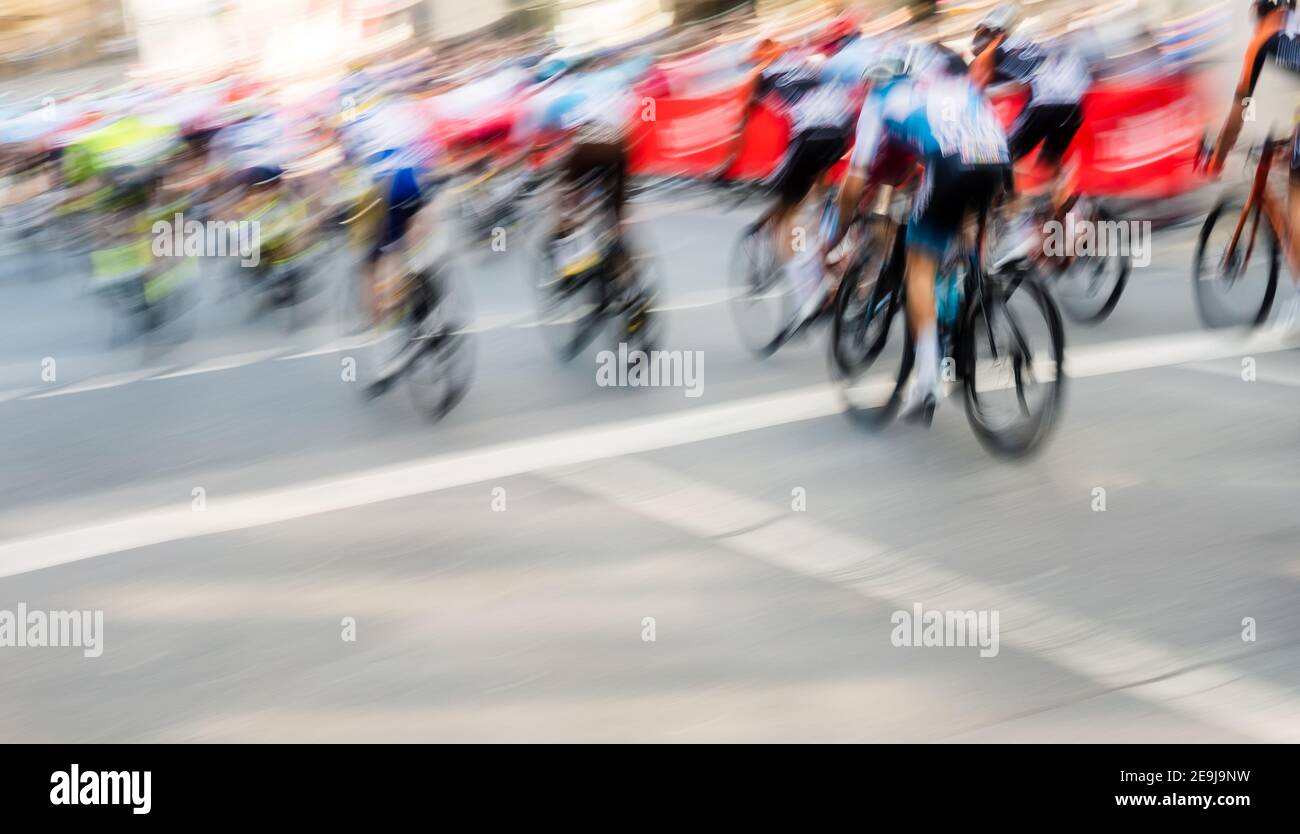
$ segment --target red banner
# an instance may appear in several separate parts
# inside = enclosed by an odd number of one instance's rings
[[[1192,169],[1205,119],[1190,78],[1180,76],[1139,82],[1105,83],[1090,91],[1084,100],[1085,122],[1070,150],[1070,160],[1079,164],[1081,189],[1099,196],[1171,197],[1196,187],[1199,182]],[[725,175],[736,180],[759,180],[771,174],[780,163],[789,141],[789,122],[764,104],[757,105],[741,136],[740,126],[751,91],[752,81],[722,92],[698,97],[664,96],[643,98],[640,116],[632,130],[631,170],[635,175],[712,177],[734,157]],[[994,104],[1009,130],[1024,104],[1025,95],[995,97]],[[1031,187],[1036,182],[1033,154],[1017,166],[1018,182]],[[843,175],[843,161],[833,171],[835,177]]]

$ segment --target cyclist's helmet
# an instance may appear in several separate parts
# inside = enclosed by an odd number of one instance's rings
[[[1251,0],[1258,17],[1263,17],[1279,9],[1295,9],[1296,4],[1295,0]]]
[[[1016,24],[1019,17],[1019,6],[1014,3],[1006,3],[996,7],[983,17],[976,26],[972,47],[972,52],[977,55],[983,52],[994,39],[1000,35],[1009,34]]]
[[[895,42],[884,45],[873,57],[864,71],[863,79],[868,85],[876,86],[910,75],[914,61],[914,45]]]

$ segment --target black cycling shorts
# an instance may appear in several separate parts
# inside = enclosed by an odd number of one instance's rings
[[[793,139],[785,163],[777,179],[777,189],[782,207],[791,208],[801,204],[808,195],[817,181],[843,156],[847,149],[849,137],[845,131],[835,128],[814,128],[797,134]]]
[[[628,166],[628,151],[625,142],[620,139],[612,139],[608,141],[576,141],[572,146],[563,168],[563,178],[570,184],[578,183],[593,174],[607,190],[612,209],[618,222],[622,222],[627,198]]]
[[[1059,165],[1083,123],[1083,110],[1081,104],[1050,104],[1036,105],[1031,102],[1020,114],[1008,139],[1008,147],[1013,161],[1017,161],[1026,156],[1041,143],[1043,147],[1038,161],[1054,167]]]
[[[914,201],[913,213],[907,232],[908,247],[927,250],[937,258],[942,258],[968,214],[985,215],[995,200],[1007,187],[1010,180],[1010,166],[1002,164],[963,165],[958,157],[939,157],[927,161],[923,183]]]

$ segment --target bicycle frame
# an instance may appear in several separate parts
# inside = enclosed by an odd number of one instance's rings
[[[1258,232],[1261,215],[1268,221],[1277,240],[1284,243],[1283,248],[1294,274],[1300,274],[1295,271],[1289,236],[1286,232],[1288,224],[1279,201],[1268,187],[1268,181],[1278,148],[1283,142],[1270,137],[1263,143],[1258,164],[1247,199],[1234,229],[1233,235],[1224,255],[1225,260],[1230,259],[1238,247],[1248,219],[1253,215],[1245,256],[1241,263],[1248,263],[1253,253]]]

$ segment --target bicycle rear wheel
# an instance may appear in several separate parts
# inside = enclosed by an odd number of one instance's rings
[[[891,422],[901,405],[903,390],[914,363],[914,351],[910,333],[897,314],[904,309],[903,288],[904,236],[901,231],[896,237],[889,257],[882,260],[865,251],[849,265],[837,291],[833,308],[829,363],[832,380],[838,387],[848,415],[854,422],[876,430]]]
[[[1194,260],[1192,278],[1197,310],[1203,324],[1210,328],[1237,327],[1257,327],[1267,320],[1276,293],[1280,261],[1280,247],[1266,218],[1259,217],[1259,233],[1252,242],[1250,232],[1256,218],[1248,218],[1231,258],[1226,254],[1242,210],[1240,202],[1224,199],[1212,209],[1202,228]]]
[[[604,263],[582,274],[567,276],[560,275],[550,246],[543,245],[543,255],[539,260],[540,275],[535,286],[539,307],[539,327],[544,338],[563,362],[571,361],[593,341],[605,324],[608,305],[607,289],[602,285],[607,279],[608,263]]]
[[[1053,294],[1065,314],[1075,322],[1094,325],[1105,320],[1115,308],[1127,282],[1131,269],[1131,257],[1127,252],[1108,252],[1076,258],[1065,272],[1053,281]],[[1108,211],[1099,207],[1091,217],[1095,229],[1104,230],[1115,220]]]
[[[475,361],[473,337],[469,332],[473,316],[467,288],[456,279],[447,265],[443,264],[430,274],[420,276],[416,309],[424,313],[414,339],[424,340],[426,346],[413,361],[406,375],[407,393],[416,409],[433,421],[441,420],[464,398],[472,380]]]
[[[1064,332],[1059,310],[1037,278],[1026,266],[1011,274],[988,277],[983,292],[968,300],[960,340],[960,359],[966,411],[970,425],[983,446],[992,453],[1004,457],[1017,457],[1035,452],[1053,428],[1064,395]]]

